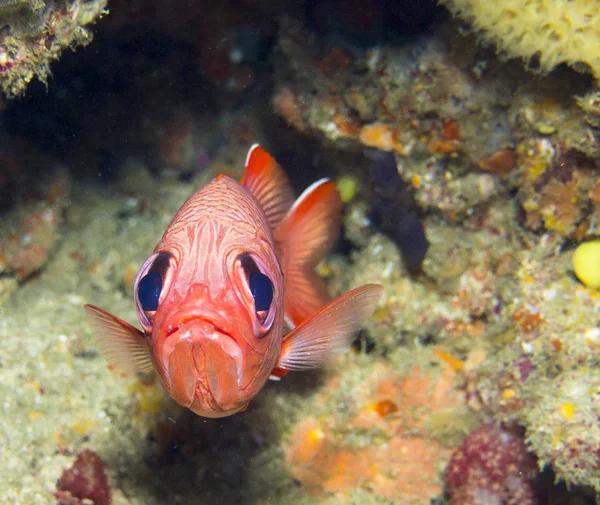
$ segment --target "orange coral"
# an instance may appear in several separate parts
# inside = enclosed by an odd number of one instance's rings
[[[442,349],[438,348],[434,348],[433,353],[437,357],[444,362],[453,369],[457,371],[462,370],[464,366],[464,362],[450,353]]]
[[[354,397],[355,403],[363,406],[349,422],[343,424],[334,417],[306,418],[296,425],[285,448],[286,462],[294,476],[301,481],[311,494],[332,493],[344,502],[351,491],[361,488],[381,498],[408,504],[426,503],[441,491],[438,472],[441,467],[438,463],[449,457],[450,450],[427,436],[425,427],[430,415],[464,404],[464,396],[454,386],[455,370],[451,367],[433,372],[415,367],[404,377],[398,376],[393,367],[380,365],[354,390],[346,393]],[[315,401],[317,405],[327,402],[341,385],[340,380],[334,380]],[[355,433],[372,433],[372,441],[358,448],[352,443]],[[347,439],[340,434],[348,434]]]
[[[442,137],[446,140],[451,141],[460,140],[461,137],[460,132],[460,128],[458,122],[455,120],[448,120],[443,122]]]
[[[580,217],[579,210],[574,192],[574,187],[557,181],[553,181],[544,188],[541,204],[541,213],[543,217],[546,228],[557,231],[563,236],[567,236],[575,230],[577,222]]]
[[[315,420],[306,420],[294,435],[298,440],[286,449],[286,462],[291,468],[296,478],[301,480],[309,493],[315,495],[325,492],[337,494],[342,501],[346,498],[346,493],[358,488],[364,488],[381,497],[391,500],[400,500],[407,505],[425,503],[442,491],[441,486],[436,476],[440,459],[449,457],[450,450],[433,441],[422,438],[398,435],[385,444],[373,445],[357,449],[336,445],[334,433],[330,430],[323,430]]]
[[[375,411],[382,417],[386,417],[398,411],[398,407],[396,403],[390,400],[382,400],[376,403],[374,406]]]
[[[468,321],[449,321],[444,325],[443,330],[448,333],[450,337],[455,337],[467,335],[474,337],[479,337],[483,335],[485,329],[485,325],[481,320],[477,320],[472,322]]]
[[[337,113],[333,116],[332,120],[336,126],[341,136],[348,137],[357,137],[360,132],[360,127],[354,122],[349,118],[341,114]]]
[[[461,143],[457,140],[443,140],[433,139],[427,145],[428,149],[431,153],[444,154],[453,154],[459,152],[462,148]]]
[[[531,332],[538,328],[543,321],[543,315],[539,312],[534,312],[524,308],[522,308],[515,311],[512,315],[513,321],[519,325],[523,331],[527,332]]]
[[[395,151],[402,155],[406,155],[407,153],[406,148],[399,142],[399,130],[385,123],[379,122],[364,125],[360,130],[359,139],[361,143],[369,147],[374,147],[386,151]]]

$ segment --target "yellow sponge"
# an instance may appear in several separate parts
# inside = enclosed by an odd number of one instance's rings
[[[573,256],[573,266],[575,274],[580,281],[586,286],[593,289],[600,289],[600,240],[592,240],[592,241],[581,243],[576,249]]]
[[[358,182],[356,177],[350,175],[346,175],[339,178],[336,183],[337,188],[340,194],[341,198],[344,203],[350,203],[354,198],[357,192],[358,188]]]
[[[600,79],[600,0],[439,0],[455,15],[468,21],[488,39],[510,55],[528,59],[539,53],[541,70],[548,71],[561,63],[570,64],[585,63],[590,67],[596,79]]]

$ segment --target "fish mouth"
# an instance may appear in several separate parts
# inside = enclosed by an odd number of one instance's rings
[[[182,319],[180,323],[175,325],[169,325],[166,334],[167,339],[177,332],[180,332],[182,327],[189,323],[200,322],[206,323],[214,328],[217,332],[230,338],[235,340],[233,336],[224,328],[220,326],[213,320],[209,318],[198,316],[191,316]]]
[[[166,332],[161,351],[161,362],[165,370],[169,371],[171,357],[177,346],[182,345],[192,346],[191,355],[197,380],[208,385],[212,384],[209,376],[212,365],[211,360],[226,361],[232,360],[230,371],[234,375],[238,387],[240,386],[243,376],[243,354],[241,346],[230,330],[210,317],[192,315],[181,318],[177,324],[169,324]]]

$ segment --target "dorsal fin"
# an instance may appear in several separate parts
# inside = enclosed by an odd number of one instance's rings
[[[293,192],[286,174],[273,158],[256,143],[250,149],[247,156],[245,167],[240,183],[254,196],[265,213],[270,229],[274,230],[279,224],[292,205],[294,200]]]
[[[274,233],[275,242],[279,252],[284,275],[284,306],[286,321],[291,327],[295,327],[325,304],[331,299],[321,278],[314,272],[314,268],[340,236],[342,202],[334,182],[325,178],[314,183],[299,197]]]

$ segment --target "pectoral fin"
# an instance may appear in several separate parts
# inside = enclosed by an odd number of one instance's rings
[[[143,332],[117,317],[95,306],[89,304],[84,307],[93,335],[102,354],[109,364],[115,366],[124,372],[130,373],[150,371],[153,367],[149,350]]]
[[[251,192],[264,211],[271,230],[277,227],[294,202],[294,195],[286,174],[273,158],[256,143],[250,148],[247,158],[244,172],[240,181],[243,186]]]
[[[367,284],[354,289],[330,302],[303,322],[284,337],[279,361],[274,371],[274,376],[282,376],[278,369],[289,370],[305,370],[319,367],[325,361],[332,356],[347,349],[355,332],[359,329],[366,319],[372,315],[383,292],[383,286],[376,284]]]

